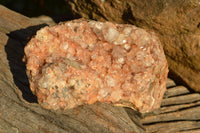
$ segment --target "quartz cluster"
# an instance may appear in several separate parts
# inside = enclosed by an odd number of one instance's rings
[[[62,110],[73,108],[85,104],[92,104],[98,101],[108,103],[113,105],[129,107],[142,112],[149,112],[159,107],[164,93],[166,89],[166,83],[168,71],[168,65],[162,47],[158,38],[155,34],[136,27],[132,25],[122,24],[116,24],[109,22],[101,22],[86,20],[73,20],[50,27],[45,27],[38,31],[37,30],[36,36],[31,39],[25,48],[25,59],[30,86],[31,90],[37,97],[40,104],[47,109]]]

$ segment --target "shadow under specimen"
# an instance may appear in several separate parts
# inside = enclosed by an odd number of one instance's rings
[[[10,69],[12,73],[15,85],[20,89],[22,93],[22,97],[28,102],[33,103],[37,103],[37,97],[34,95],[32,93],[30,89],[29,84],[28,78],[26,74],[26,68],[25,64],[22,60],[24,56],[24,48],[27,43],[32,36],[36,33],[36,31],[45,26],[47,26],[46,24],[42,24],[40,25],[32,26],[25,29],[22,29],[10,32],[10,33],[6,35],[9,37],[7,43],[5,47],[5,50],[7,54],[7,58],[9,62]]]

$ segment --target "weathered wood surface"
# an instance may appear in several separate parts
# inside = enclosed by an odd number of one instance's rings
[[[42,27],[46,25],[38,21],[32,21],[30,19],[12,11],[0,5],[0,132],[3,133],[64,133],[68,132],[73,133],[121,133],[128,132],[139,133],[144,132],[144,130],[137,119],[137,117],[130,118],[124,108],[120,107],[114,107],[110,105],[98,103],[90,106],[81,106],[77,108],[63,112],[56,111],[52,111],[44,109],[37,103],[36,98],[32,94],[29,88],[29,84],[26,76],[24,63],[22,61],[24,54],[23,49],[29,37],[37,30]]]
[[[168,88],[163,99],[161,108],[151,113],[147,114],[142,114],[145,116],[142,120],[143,125],[145,126],[146,130],[147,133],[172,133],[176,132],[183,133],[200,133],[200,94],[191,92],[186,87],[182,86],[176,86],[172,81],[168,81]]]
[[[144,126],[147,133],[172,133],[176,132],[185,133],[200,133],[200,97],[199,93],[194,93],[183,86],[176,86],[173,80],[168,79],[167,84],[167,90],[164,96],[161,108],[151,113],[145,114],[141,114],[128,108],[115,107],[105,104],[97,103],[90,106],[83,106],[64,112],[45,110],[37,103],[36,98],[31,93],[25,71],[25,66],[22,61],[23,56],[24,54],[23,49],[26,44],[28,38],[37,30],[41,27],[45,26],[46,24],[42,24],[41,21],[33,20],[11,11],[0,5],[0,133],[63,133],[67,132],[74,133],[91,133],[95,132],[98,133],[120,133],[127,132],[140,133],[144,132]],[[143,117],[142,121],[140,117]],[[142,123],[140,123],[140,119]],[[47,23],[50,24],[54,23]]]

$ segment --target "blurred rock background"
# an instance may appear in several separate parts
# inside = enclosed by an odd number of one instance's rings
[[[49,16],[56,22],[64,21],[73,19],[77,17],[77,16],[72,15],[72,13],[69,6],[68,7],[64,0],[27,0],[1,0],[0,3],[1,4],[12,10],[22,14],[28,17],[37,17],[42,15]]]

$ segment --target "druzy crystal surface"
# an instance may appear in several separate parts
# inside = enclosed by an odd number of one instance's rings
[[[132,25],[120,24],[114,24],[110,22],[103,22],[80,20],[73,20],[50,27],[45,27],[36,32],[36,36],[31,39],[25,48],[25,57],[28,76],[31,90],[37,97],[40,104],[47,109],[64,110],[76,107],[80,105],[88,104],[92,104],[95,102],[103,102],[120,106],[130,107],[141,112],[149,112],[159,107],[166,88],[166,82],[168,70],[167,62],[161,45],[159,40],[154,33],[145,31]]]

